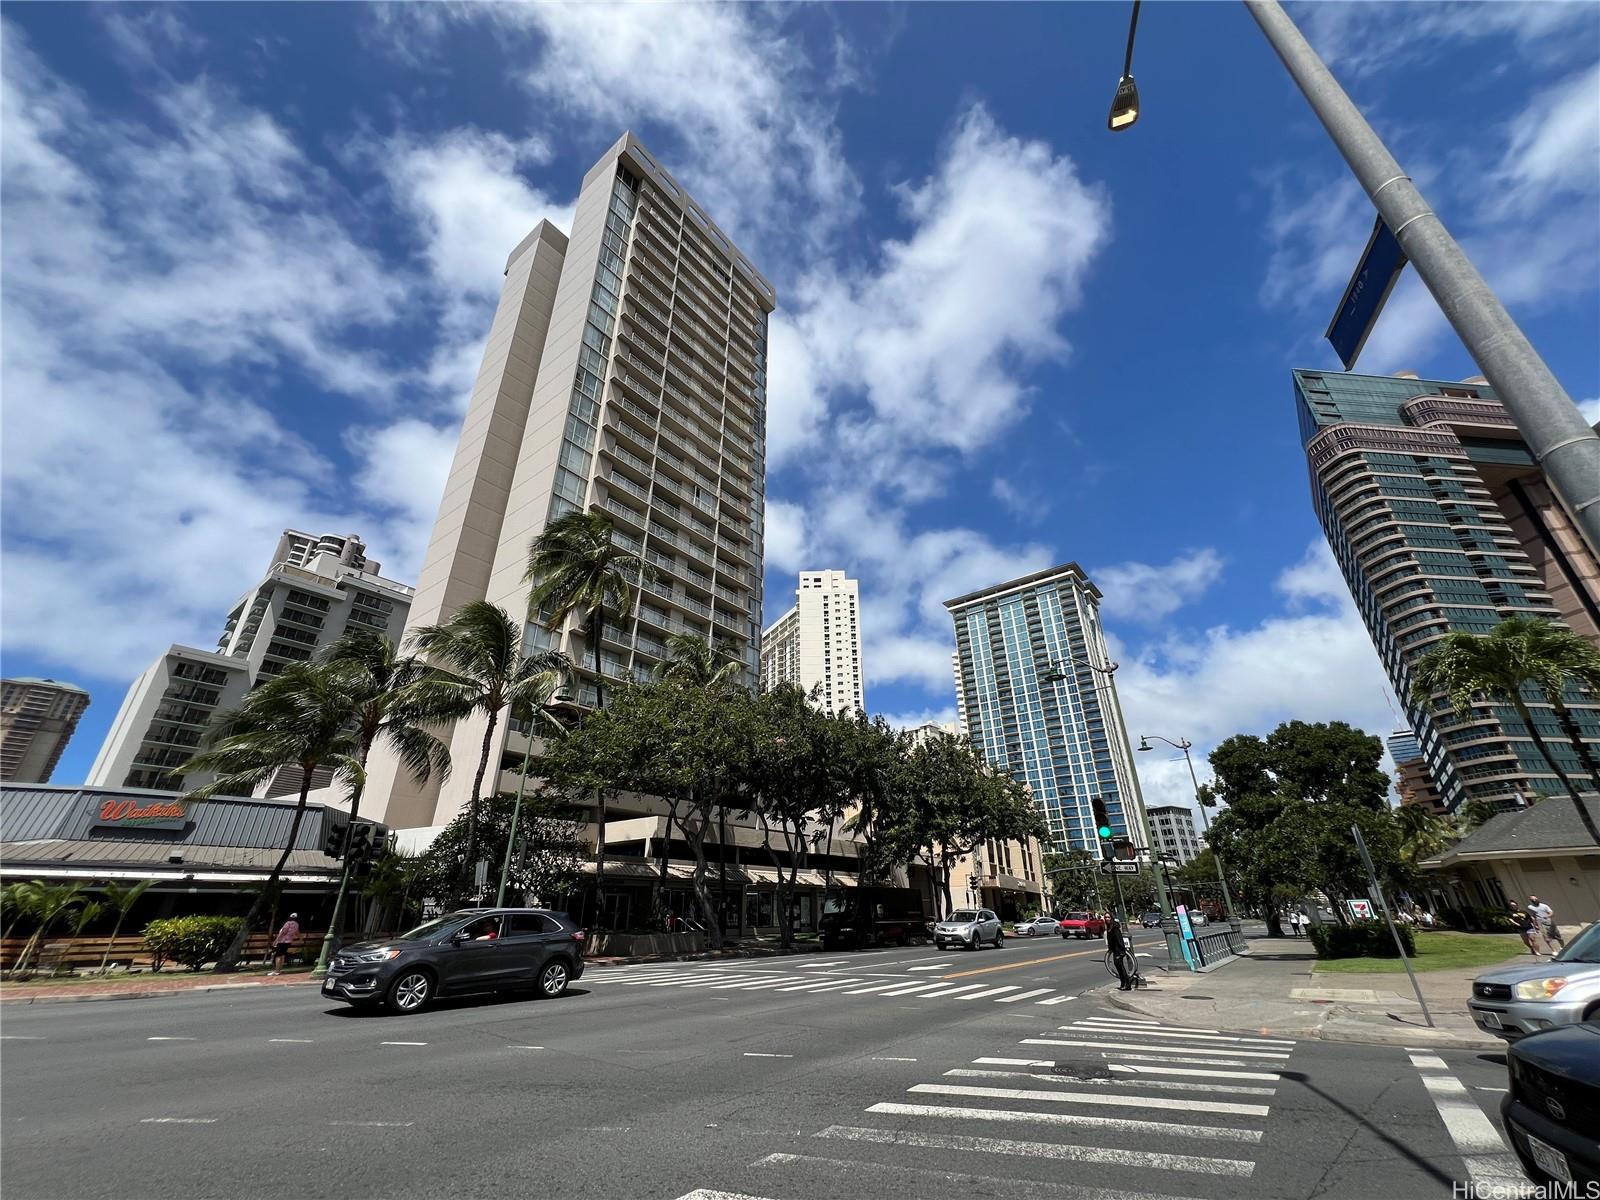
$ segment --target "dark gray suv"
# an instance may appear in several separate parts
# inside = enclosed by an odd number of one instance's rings
[[[331,962],[321,995],[357,1005],[383,1005],[395,1013],[415,1012],[440,995],[532,988],[541,997],[557,997],[582,974],[585,934],[568,915],[543,909],[460,909],[391,938],[342,947]]]

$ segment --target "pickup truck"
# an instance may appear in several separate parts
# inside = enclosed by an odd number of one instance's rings
[[[1107,925],[1105,919],[1088,912],[1069,912],[1059,923],[1058,929],[1061,937],[1095,938],[1104,937]]]

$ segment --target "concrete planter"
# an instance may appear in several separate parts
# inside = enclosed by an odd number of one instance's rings
[[[593,934],[586,951],[593,956],[637,956],[689,954],[703,952],[707,947],[707,935],[696,932],[633,934],[607,931]]]

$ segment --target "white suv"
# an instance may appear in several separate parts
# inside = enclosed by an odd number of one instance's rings
[[[993,911],[985,909],[962,909],[954,911],[946,918],[935,924],[934,931],[934,940],[936,947],[942,950],[948,944],[959,944],[976,951],[982,944],[990,944],[997,948],[1002,945],[1005,937],[1003,924]]]

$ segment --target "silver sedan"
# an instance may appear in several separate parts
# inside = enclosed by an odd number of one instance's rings
[[[1041,915],[1031,919],[1015,923],[1012,932],[1017,936],[1042,936],[1054,934],[1058,931],[1058,919],[1051,916]]]

